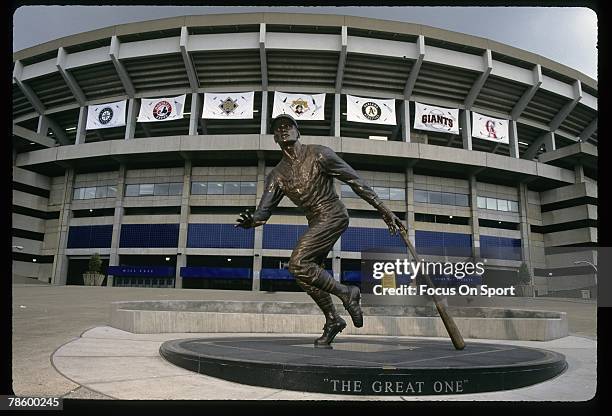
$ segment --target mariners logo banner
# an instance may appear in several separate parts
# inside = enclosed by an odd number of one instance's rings
[[[207,119],[253,119],[254,96],[254,92],[243,92],[241,93],[204,93],[204,103],[203,107],[202,118]]]
[[[142,99],[139,114],[137,120],[139,122],[146,122],[167,121],[179,119],[183,118],[184,105],[186,94],[179,96],[170,98]]]
[[[298,120],[324,120],[325,93],[312,95],[304,94],[286,94],[275,90],[272,119],[282,114],[287,114]]]
[[[440,132],[454,134],[459,134],[459,126],[458,124],[459,110],[433,106],[415,102],[415,107],[414,128],[416,129]]]
[[[472,136],[478,138],[495,142],[509,144],[509,131],[508,120],[494,118],[492,117],[472,112]]]
[[[396,125],[395,104],[395,99],[384,99],[364,98],[355,96],[347,95],[347,121],[353,121],[366,123]]]
[[[125,116],[127,100],[120,101],[98,105],[91,105],[87,107],[87,115],[86,130],[90,130],[126,126]]]

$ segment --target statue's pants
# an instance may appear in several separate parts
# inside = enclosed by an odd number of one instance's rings
[[[296,279],[298,284],[311,296],[323,311],[327,319],[332,319],[336,314],[331,297],[329,293],[339,296],[347,292],[346,286],[339,283],[322,267],[327,256],[338,239],[346,229],[349,223],[348,213],[343,205],[334,205],[309,220],[309,228],[300,238],[290,257],[288,268]]]

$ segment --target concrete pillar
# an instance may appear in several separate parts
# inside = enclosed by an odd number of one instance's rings
[[[337,137],[341,137],[341,94],[337,93],[334,96],[334,107],[333,136]]]
[[[463,149],[468,150],[472,150],[471,113],[469,110],[460,110],[460,120],[461,132],[463,144]]]
[[[68,259],[65,253],[71,215],[71,205],[75,175],[74,168],[68,168],[65,173],[63,200],[58,223],[58,240],[57,249],[52,268],[51,282],[56,285],[65,285],[67,281]]]
[[[118,251],[120,240],[121,226],[123,214],[123,199],[125,188],[126,167],[125,164],[121,164],[119,168],[117,181],[114,213],[110,255],[109,256],[109,266],[119,266],[119,258]],[[107,278],[107,286],[113,286],[113,277],[109,276]]]
[[[520,157],[518,140],[519,141],[517,130],[517,122],[514,120],[509,120],[509,146],[510,156],[514,158],[518,158]]]
[[[38,118],[38,120],[37,133],[46,136],[48,135],[49,125],[48,120],[46,116],[40,115]]]
[[[87,107],[80,107],[76,133],[75,144],[80,144],[85,143],[86,136],[86,132],[87,116],[88,111]]]
[[[547,132],[544,136],[543,144],[544,144],[546,152],[550,152],[556,150],[556,142],[554,132]]]
[[[585,177],[583,165],[579,164],[581,165],[576,165],[574,169],[575,171],[575,183],[580,183],[585,182]]]
[[[261,115],[260,134],[267,134],[268,112],[268,91],[263,89],[262,94]]]
[[[133,139],[135,134],[137,118],[138,114],[139,106],[139,100],[130,97],[128,105],[128,110],[126,118],[125,137],[124,135],[125,140]]]
[[[184,180],[181,201],[181,206],[179,228],[179,232],[176,267],[175,282],[175,288],[182,288],[182,278],[180,274],[180,268],[186,266],[186,252],[189,217],[189,201],[191,182],[192,164],[192,160],[186,160],[184,166]]]
[[[471,216],[472,240],[472,254],[475,260],[481,257],[480,249],[480,239],[478,217],[478,213],[477,196],[478,196],[476,175],[470,175],[469,181],[470,195],[470,212]]]
[[[260,291],[260,275],[262,267],[263,233],[263,226],[254,228],[254,238],[253,261],[253,272],[252,291]],[[264,192],[265,169],[265,160],[262,153],[258,158],[257,181],[257,191],[256,189],[257,197],[256,202],[258,205]],[[263,111],[262,113],[262,123],[263,121]]]
[[[189,125],[189,130],[188,134],[191,136],[193,135],[197,135],[197,129],[199,120],[201,117],[201,99],[199,93],[191,93],[191,107],[190,112],[191,110]]]
[[[408,99],[402,102],[402,122],[401,126],[402,130],[402,137],[404,142],[411,142],[410,125],[410,108]]]
[[[530,261],[529,238],[528,207],[528,188],[526,183],[520,183],[518,187],[518,193],[519,215],[521,238],[521,249],[522,261],[526,262],[532,277],[533,275],[533,266]]]
[[[415,218],[414,211],[415,207],[414,202],[414,176],[413,167],[408,167],[410,168],[406,168],[405,175],[405,185],[406,193],[405,197],[406,205],[406,217],[405,224],[408,229],[408,235],[409,239],[416,248],[415,229]]]

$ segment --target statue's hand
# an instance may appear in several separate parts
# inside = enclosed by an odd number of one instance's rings
[[[239,227],[247,229],[250,228],[256,227],[263,224],[265,222],[259,221],[255,221],[253,217],[253,214],[247,209],[242,213],[240,215],[241,218],[237,219],[238,224],[235,224],[235,227]]]
[[[400,219],[389,209],[385,208],[382,212],[382,216],[389,229],[389,231],[392,235],[396,235],[399,232],[407,232],[406,228]]]

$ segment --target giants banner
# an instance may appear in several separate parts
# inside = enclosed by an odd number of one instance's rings
[[[478,138],[495,142],[509,144],[509,131],[508,120],[494,118],[492,117],[472,112],[472,136]]]
[[[347,94],[347,121],[353,121],[365,123],[396,125],[395,104],[395,99],[383,99],[365,98],[353,96]]]
[[[287,114],[298,120],[324,120],[325,93],[312,95],[306,94],[287,94],[279,91],[275,91],[274,98],[272,119],[281,114]]]
[[[139,122],[146,122],[167,121],[181,119],[183,118],[184,105],[186,94],[180,96],[168,98],[162,98],[150,99],[142,98],[139,114],[137,120]]]
[[[254,96],[254,92],[222,93],[205,93],[202,118],[207,119],[253,119]]]
[[[459,110],[440,107],[415,102],[415,107],[414,128],[416,129],[440,132],[454,134],[459,134],[459,125],[458,120],[459,114]]]
[[[91,105],[87,107],[87,117],[86,130],[90,130],[125,126],[126,124],[125,118],[126,100],[98,105]]]

